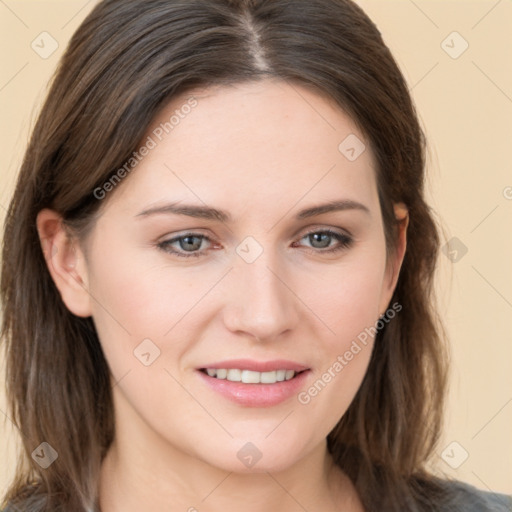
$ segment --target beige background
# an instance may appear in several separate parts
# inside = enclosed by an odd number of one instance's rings
[[[453,362],[451,388],[445,432],[435,460],[435,470],[468,482],[480,488],[512,493],[512,338],[511,334],[512,284],[512,181],[510,152],[512,144],[512,4],[510,0],[437,1],[431,0],[358,0],[360,4],[377,24],[408,80],[430,142],[428,198],[444,227],[451,256],[441,256],[438,284],[442,312],[451,338]],[[0,176],[0,219],[2,223],[31,124],[44,95],[46,84],[71,34],[95,4],[97,0],[61,0],[47,1],[1,0],[0,5],[0,112],[0,153],[2,157]],[[12,473],[16,438],[7,417],[3,389],[0,383],[0,495]],[[44,60],[31,47],[31,41],[40,42],[44,30],[58,42],[59,48]],[[460,243],[468,248],[463,257]],[[465,46],[469,45],[465,52],[453,59]],[[50,48],[50,40],[46,39],[45,49]]]

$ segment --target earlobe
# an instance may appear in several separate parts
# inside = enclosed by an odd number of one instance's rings
[[[44,256],[48,269],[66,307],[76,316],[85,317],[91,316],[91,309],[90,296],[88,290],[87,270],[84,257],[77,240],[73,238],[65,228],[60,215],[55,211],[48,209],[42,209],[37,216],[37,229]]]
[[[398,222],[397,245],[393,268],[394,268],[392,282],[393,289],[395,288],[398,280],[398,278],[405,254],[407,243],[407,229],[409,222],[409,215],[407,207],[404,203],[398,203],[394,205],[395,218],[396,218]]]
[[[383,314],[389,303],[395,290],[402,265],[405,255],[407,243],[407,229],[409,222],[409,215],[407,207],[404,203],[396,203],[394,206],[395,217],[398,222],[397,242],[395,251],[391,259],[388,263],[387,280],[387,292],[385,302],[381,307]]]

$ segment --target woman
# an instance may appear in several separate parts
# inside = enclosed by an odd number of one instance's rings
[[[446,381],[445,346],[430,294],[440,238],[423,194],[424,139],[405,81],[374,25],[356,5],[346,0],[107,0],[99,3],[74,35],[63,58],[27,150],[5,227],[2,271],[3,335],[7,356],[7,388],[12,415],[21,432],[25,455],[5,500],[7,510],[42,511],[220,510],[355,511],[507,510],[510,498],[430,475],[425,466],[438,440]]]

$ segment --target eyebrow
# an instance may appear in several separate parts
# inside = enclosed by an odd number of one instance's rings
[[[141,217],[145,218],[152,215],[161,214],[167,214],[182,215],[197,218],[211,220],[217,220],[223,222],[232,222],[231,216],[228,212],[211,207],[205,206],[182,204],[178,202],[173,202],[163,205],[153,207],[143,210],[134,217]],[[299,220],[331,212],[351,210],[359,210],[371,216],[371,213],[368,207],[359,202],[347,199],[341,199],[303,209],[296,214],[295,218]]]

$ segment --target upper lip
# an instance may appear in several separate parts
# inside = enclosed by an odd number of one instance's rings
[[[308,367],[292,361],[286,360],[279,360],[259,361],[247,359],[232,359],[229,360],[214,362],[200,367],[199,369],[234,369],[247,370],[259,372],[266,372],[278,370],[294,370],[296,373],[309,369]]]

